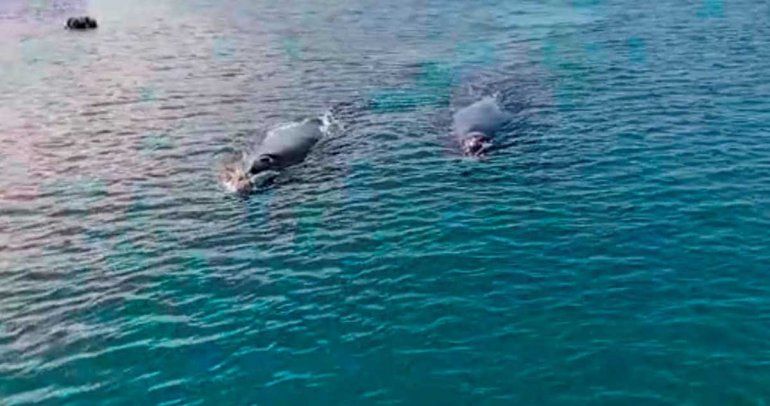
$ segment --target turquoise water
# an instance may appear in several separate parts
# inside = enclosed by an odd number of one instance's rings
[[[109,402],[119,404],[763,404],[770,396],[770,233],[770,150],[767,140],[770,117],[770,7],[766,2],[709,0],[648,2],[591,0],[557,1],[323,1],[307,4],[273,1],[12,1],[0,7],[0,404]],[[343,128],[318,145],[305,164],[287,170],[272,188],[244,199],[226,194],[217,182],[217,165],[226,153],[244,149],[266,128],[323,112],[341,102],[348,107],[338,117]],[[463,160],[446,147],[452,112],[487,94],[496,94],[517,119],[500,137],[512,145],[481,161]],[[87,13],[99,19],[100,30],[84,34],[60,29],[67,16]]]

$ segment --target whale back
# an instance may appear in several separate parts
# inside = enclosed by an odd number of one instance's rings
[[[479,132],[491,136],[510,120],[510,115],[501,110],[495,99],[491,97],[487,97],[472,104],[456,112],[453,117],[453,132],[457,135],[463,136],[473,132]]]
[[[307,155],[312,147],[319,141],[323,134],[321,130],[322,121],[318,119],[309,119],[301,122],[288,124],[274,129],[268,132],[257,149],[257,156],[264,155],[271,155],[277,157],[281,167],[285,167],[291,165],[301,162]]]

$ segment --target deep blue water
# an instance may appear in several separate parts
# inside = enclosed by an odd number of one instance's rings
[[[229,404],[764,404],[770,397],[770,68],[770,4],[764,1],[726,0],[636,2],[629,0],[352,1],[284,2],[147,0],[35,1],[7,0],[0,11],[0,403]],[[227,153],[244,149],[269,127],[322,113],[341,104],[340,130],[321,142],[305,163],[285,171],[274,186],[244,199],[227,194],[217,182],[217,165]],[[492,93],[516,119],[499,137],[512,145],[481,161],[462,159],[446,147],[452,112]],[[81,33],[62,30],[65,17],[87,13],[100,20],[98,31]]]

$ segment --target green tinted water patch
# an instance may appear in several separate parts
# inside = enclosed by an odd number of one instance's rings
[[[571,4],[573,7],[580,8],[587,8],[597,6],[601,4],[603,0],[571,0]]]
[[[139,150],[146,155],[153,155],[163,150],[169,150],[173,148],[173,144],[168,134],[151,132],[144,135],[141,140],[139,147]]]
[[[323,208],[319,207],[309,207],[302,210],[303,214],[299,217],[294,244],[294,249],[297,254],[305,254],[312,255],[317,248],[317,243],[319,235],[324,234]]]
[[[724,17],[724,0],[702,0],[702,2],[696,13],[697,16],[703,18],[719,18]]]
[[[52,4],[52,0],[28,0],[28,6],[27,11],[33,16],[38,17],[42,17],[50,13],[57,11],[58,4]]]
[[[162,293],[162,300],[170,306],[173,306],[176,312],[190,316],[196,314],[213,314],[206,309],[217,304],[208,300],[223,288],[213,276],[211,262],[206,253],[199,250],[186,250],[178,254],[177,264],[173,265],[168,272],[159,275],[154,280],[153,291]]]
[[[215,4],[208,0],[177,0],[172,4],[173,10],[177,10],[181,12],[188,13],[196,15],[206,15],[211,12]]]
[[[133,295],[126,299],[114,300],[104,303],[99,309],[89,314],[90,322],[99,321],[101,326],[116,326],[122,332],[104,343],[108,351],[100,351],[97,356],[77,359],[68,364],[66,371],[56,371],[56,375],[63,372],[68,376],[59,379],[71,379],[76,375],[78,380],[93,381],[95,375],[109,375],[123,381],[121,385],[128,393],[135,392],[139,396],[144,397],[148,396],[147,371],[154,371],[150,376],[167,381],[183,379],[186,375],[202,373],[201,369],[216,366],[217,362],[218,344],[188,344],[186,338],[200,335],[201,331],[198,327],[190,325],[184,316],[177,313],[175,309],[154,298]],[[201,354],[195,355],[191,352],[193,348]],[[101,344],[92,340],[89,345]]]
[[[141,187],[134,186],[133,190],[131,203],[126,207],[125,211],[122,215],[124,221],[119,223],[120,234],[130,232],[140,232],[143,234],[142,243],[150,247],[157,247],[162,246],[166,247],[176,245],[178,240],[172,228],[173,226],[157,224],[150,226],[147,216],[152,210],[151,206],[148,202]]]
[[[228,37],[218,37],[213,40],[212,47],[212,58],[219,60],[229,60],[233,58],[236,52],[234,41]]]
[[[179,254],[179,259],[178,264],[174,266],[175,272],[166,276],[169,277],[164,282],[171,282],[171,286],[167,286],[166,289],[183,291],[192,294],[200,293],[201,294],[212,293],[206,285],[211,281],[210,277],[212,268],[211,262],[206,252],[199,250],[186,250]]]
[[[151,334],[147,334],[148,338],[172,338],[179,333],[178,323],[173,323],[169,320],[179,316],[174,307],[157,298],[153,298],[149,292],[137,292],[130,294],[123,295],[103,302],[95,311],[89,313],[87,317],[108,325],[128,323],[136,325],[145,325],[154,320]],[[124,337],[123,340],[130,340],[130,337]]]
[[[475,41],[473,42],[467,42],[458,44],[455,51],[455,60],[461,65],[486,66],[494,64],[497,60],[495,46],[490,42]]]
[[[600,62],[592,58],[601,52],[602,48],[599,44],[580,41],[572,37],[566,37],[564,38],[550,38],[544,41],[541,50],[541,60],[546,67],[555,72],[575,75],[575,69],[591,62]]]
[[[449,63],[437,61],[428,61],[422,63],[415,77],[414,82],[403,88],[377,90],[369,96],[369,107],[374,111],[380,113],[407,112],[422,107],[431,106],[436,107],[449,105],[452,89],[456,81],[455,66]]]
[[[51,1],[49,0],[28,0],[28,9],[33,12],[38,11],[46,11],[50,9]]]
[[[156,89],[152,86],[143,86],[138,89],[139,97],[140,102],[154,102],[157,98]]]
[[[254,345],[249,348],[240,350],[237,357],[233,361],[241,370],[250,372],[245,377],[248,383],[248,387],[254,388],[260,392],[258,396],[254,396],[267,404],[276,404],[267,393],[260,386],[252,384],[255,382],[268,382],[277,371],[285,370],[288,362],[287,356],[276,351],[270,346],[260,346]]]
[[[85,241],[94,249],[101,254],[107,272],[115,275],[150,269],[155,252],[161,247],[173,246],[175,240],[166,231],[157,227],[149,227],[143,215],[150,209],[139,198],[135,198],[122,216],[124,221],[110,223],[87,229],[85,233]],[[136,242],[128,241],[125,236],[133,235]]]
[[[450,89],[454,81],[454,68],[449,64],[441,62],[427,62],[422,64],[420,71],[416,79],[415,84],[417,87],[425,89],[433,89],[443,91]]]
[[[46,65],[52,61],[57,55],[58,48],[49,40],[37,38],[26,38],[21,41],[20,46],[22,62],[29,67],[34,67],[38,68]]]
[[[375,193],[369,185],[369,180],[375,171],[372,164],[364,160],[358,160],[351,163],[348,175],[345,178],[345,205],[362,204],[371,201],[376,198]]]
[[[586,97],[590,94],[591,86],[584,80],[575,77],[571,77],[568,79],[563,79],[553,83],[553,95],[556,101],[556,105],[560,110],[565,111],[571,110],[578,107],[584,102]]]
[[[179,370],[180,377],[199,376],[205,376],[211,371],[215,371],[226,359],[228,354],[215,342],[208,341],[191,346],[184,352],[174,351],[179,354],[183,367]],[[196,392],[201,396],[204,396],[211,391],[215,391],[219,385],[213,384],[208,380],[204,380],[209,387],[197,388]]]
[[[145,270],[149,268],[151,258],[151,254],[147,249],[133,243],[126,241],[120,241],[112,246],[112,248],[105,256],[105,263],[107,272],[117,275],[138,271]]]
[[[281,42],[281,46],[284,51],[289,58],[290,61],[294,61],[300,59],[301,55],[301,51],[302,45],[298,38],[294,37],[285,37]]]
[[[133,185],[130,192],[131,198],[131,203],[125,208],[124,216],[126,221],[129,226],[134,226],[135,229],[144,229],[147,224],[145,223],[144,216],[151,208],[150,204],[142,197],[146,193],[140,185]]]
[[[42,194],[51,193],[58,207],[71,213],[75,216],[82,219],[88,216],[90,207],[107,197],[107,187],[105,181],[99,178],[83,177],[74,179],[62,180],[55,180],[47,181],[41,184]]]
[[[7,152],[0,152],[0,164],[3,169],[3,174],[9,181],[13,183],[23,179],[30,179],[30,175],[31,171],[28,165],[20,160],[12,156]],[[57,182],[50,181],[43,183],[43,187],[53,185]]]
[[[369,106],[372,111],[379,113],[383,113],[404,112],[411,111],[420,107],[429,106],[443,106],[448,105],[449,101],[446,94],[438,94],[424,91],[420,89],[392,89],[390,90],[380,90],[370,95],[369,100]]]
[[[440,222],[443,227],[450,232],[452,232],[469,229],[469,227],[466,223],[469,216],[468,211],[458,207],[448,208],[441,212]]]
[[[360,229],[360,224],[370,222],[370,218],[378,216],[380,211],[385,210],[381,205],[373,206],[382,199],[382,194],[376,189],[371,186],[371,181],[378,171],[371,163],[361,160],[351,164],[350,171],[345,179],[345,183],[344,216],[346,220],[351,223],[347,226],[353,229]],[[381,228],[361,230],[360,236],[354,240],[348,248],[353,253],[365,253],[369,256],[382,257],[397,249],[397,241],[393,240],[392,235]],[[342,265],[348,266],[356,266],[359,262],[353,258],[342,260]]]
[[[449,105],[453,89],[457,85],[458,79],[464,71],[477,69],[494,64],[497,60],[495,46],[490,42],[475,41],[462,43],[456,46],[450,61],[426,61],[422,63],[416,76],[414,82],[402,88],[392,89],[383,89],[372,93],[370,97],[370,106],[374,111],[383,113],[396,112],[407,112],[423,106],[441,107]]]
[[[28,85],[32,85],[36,84],[48,74],[47,68],[50,64],[55,48],[49,41],[43,40],[36,38],[24,38],[18,44],[18,53],[12,52],[10,56],[0,60],[0,84],[14,89]]]
[[[186,254],[184,259],[180,265],[180,268],[186,272],[190,272],[194,274],[205,274],[211,267],[208,257],[204,252],[196,250],[192,250]]]
[[[632,37],[627,40],[629,58],[629,62],[637,64],[642,64],[646,62],[646,49],[645,42],[642,38],[636,37]]]
[[[371,163],[364,160],[358,160],[351,163],[349,171],[344,181],[344,193],[343,202],[344,212],[343,216],[350,221],[358,224],[369,212],[368,207],[370,203],[377,200],[377,192],[370,185],[370,181],[375,171]]]
[[[581,60],[589,66],[598,66],[607,63],[609,56],[606,47],[596,42],[586,42],[582,47]],[[633,46],[637,47],[644,48],[644,40],[640,38],[638,41],[634,39]]]
[[[558,51],[556,42],[552,40],[548,40],[543,43],[541,50],[541,59],[544,65],[550,69],[554,69],[557,67],[559,59]]]
[[[541,50],[541,59],[543,63],[555,76],[552,81],[554,88],[553,92],[558,107],[563,110],[569,110],[581,104],[589,93],[591,85],[589,77],[594,65],[601,63],[605,63],[604,58],[606,57],[601,46],[595,43],[582,43],[571,37],[556,39],[545,40]]]

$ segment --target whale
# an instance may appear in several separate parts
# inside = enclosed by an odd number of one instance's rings
[[[248,166],[248,173],[253,176],[268,171],[279,171],[288,167],[303,162],[312,148],[323,136],[323,121],[318,118],[311,118],[301,122],[284,125],[269,131],[258,145]]]
[[[268,131],[265,135],[250,152],[243,151],[239,159],[231,155],[222,162],[219,173],[219,180],[227,191],[243,196],[247,195],[254,191],[255,187],[263,187],[271,184],[282,170],[290,166],[303,162],[313,147],[323,136],[329,124],[325,115],[323,120],[319,118],[312,118],[279,126]]]
[[[452,133],[459,144],[462,152],[465,156],[482,157],[494,146],[494,135],[511,120],[510,113],[503,111],[494,97],[489,96],[459,110],[453,115],[452,124]]]

